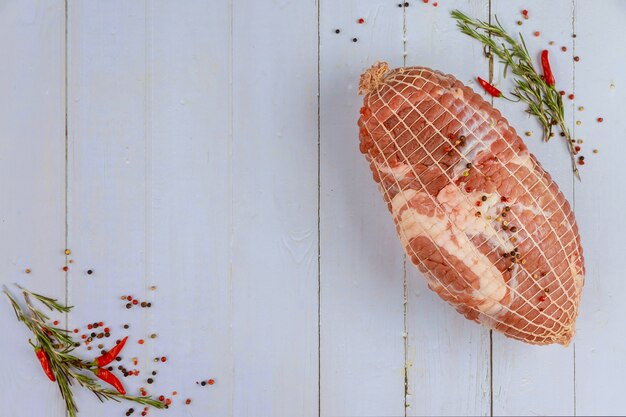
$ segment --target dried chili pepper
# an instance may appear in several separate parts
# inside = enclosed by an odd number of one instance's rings
[[[120,394],[125,395],[126,392],[121,382],[114,374],[107,370],[102,368],[98,368],[95,374],[98,378],[114,387]]]
[[[110,363],[116,358],[123,348],[129,336],[127,336],[114,346],[111,350],[106,353],[95,359],[98,367],[104,367]]]
[[[541,63],[545,80],[546,83],[550,86],[554,86],[555,84],[555,79],[552,71],[550,65],[548,57],[548,50],[543,50],[541,54]]]
[[[501,97],[502,95],[501,91],[483,79],[479,77],[477,77],[477,79],[480,84],[487,93],[494,97]]]
[[[45,373],[51,381],[55,382],[56,378],[51,368],[49,358],[46,352],[41,348],[36,348],[35,351],[37,357],[41,365],[41,366]]]

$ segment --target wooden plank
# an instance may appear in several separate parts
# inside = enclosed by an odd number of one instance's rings
[[[585,111],[576,111],[576,119],[581,121],[581,126],[576,125],[576,135],[584,140],[582,147],[587,163],[582,170],[582,182],[576,184],[575,207],[585,255],[587,275],[575,340],[576,358],[576,415],[624,415],[626,411],[623,395],[626,385],[624,377],[626,373],[626,340],[624,336],[625,315],[622,298],[626,290],[621,261],[624,257],[623,250],[626,245],[626,220],[620,214],[624,205],[622,175],[623,159],[626,149],[623,134],[626,129],[626,121],[623,115],[623,104],[626,100],[626,76],[623,69],[626,62],[626,52],[620,43],[626,35],[623,19],[626,4],[621,1],[613,0],[601,2],[576,2],[576,34],[574,54],[581,57],[576,66],[576,106],[585,106]],[[596,155],[591,152],[595,147],[600,152]],[[605,119],[601,124],[596,121],[598,117]]]
[[[147,276],[157,287],[150,319],[151,329],[158,333],[158,339],[150,343],[150,350],[155,356],[162,352],[169,355],[168,366],[161,367],[154,389],[163,392],[179,391],[178,397],[171,397],[179,415],[184,409],[190,414],[228,416],[233,414],[233,358],[231,334],[231,279],[230,275],[231,189],[231,85],[231,35],[230,0],[185,2],[155,1],[148,11],[151,64],[149,68],[148,124],[150,141],[147,156],[150,165],[147,169],[150,204],[146,216],[150,234],[148,243],[153,253]],[[210,379],[217,381],[214,386],[201,388],[194,381]],[[182,405],[188,396],[194,401],[190,407]]]
[[[572,415],[574,410],[574,355],[572,347],[552,346],[532,346],[508,339],[493,332],[493,415]],[[550,2],[530,0],[514,7],[508,1],[492,0],[492,12],[510,32],[521,32],[533,57],[539,58],[540,50],[549,49],[558,88],[571,93],[573,89],[572,23],[573,9],[572,0],[562,0]],[[558,135],[550,143],[543,143],[540,125],[525,114],[523,104],[495,100],[496,106],[500,109],[544,167],[551,175],[571,203],[573,195],[573,176],[568,152],[565,145]],[[494,69],[494,83],[505,91],[510,90],[510,78],[502,79],[502,65],[495,64]],[[572,102],[566,99],[567,117],[571,121]],[[529,10],[529,20],[524,20],[521,13],[522,9]],[[532,131],[532,137],[525,136],[526,131]],[[515,21],[523,21],[523,26],[517,26]],[[535,31],[541,32],[538,37],[534,36]],[[562,46],[567,48],[566,52],[560,51]],[[554,45],[549,45],[549,41],[555,41]]]
[[[3,55],[0,65],[0,124],[3,128],[0,143],[0,251],[0,284],[7,285],[16,282],[32,290],[65,300],[65,274],[61,269],[64,264],[65,228],[65,86],[64,78],[65,62],[65,22],[63,1],[16,1],[2,2],[0,17],[0,49]],[[57,387],[45,378],[27,340],[31,335],[22,324],[17,322],[10,305],[3,295],[0,304],[0,327],[5,335],[3,340],[0,382],[0,401],[3,415],[43,416],[60,417],[65,415],[63,403],[59,396]],[[33,272],[28,275],[23,271],[29,267]]]
[[[149,217],[150,165],[148,149],[150,145],[148,94],[150,57],[147,53],[149,23],[144,3],[119,0],[103,2],[68,1],[68,19],[69,147],[69,243],[74,260],[69,273],[69,300],[77,306],[71,315],[71,326],[83,330],[86,323],[101,321],[111,328],[112,337],[104,342],[108,348],[126,332],[132,335],[124,351],[122,365],[134,369],[130,359],[137,356],[143,365],[151,358],[148,349],[140,349],[136,340],[152,330],[150,312],[137,308],[127,311],[119,297],[125,293],[144,300],[153,277],[148,276],[152,254]],[[93,416],[116,415],[124,406],[111,402],[102,404],[85,390],[75,390],[81,414]],[[124,378],[128,393],[137,394],[137,388],[144,378]],[[97,341],[91,353],[82,349],[84,355],[91,356],[99,352]],[[127,332],[122,329],[123,323],[129,323],[131,328]],[[89,269],[95,271],[91,276],[85,272]]]
[[[314,2],[246,2],[233,2],[233,141],[232,148],[233,214],[232,261],[234,370],[233,415],[318,416],[318,250],[317,227],[318,218],[317,131],[318,116],[317,91],[317,8]]]
[[[356,124],[363,99],[356,94],[359,75],[377,60],[384,60],[394,67],[403,65],[403,26],[404,10],[392,2],[369,1],[320,1],[321,161],[321,199],[320,222],[321,244],[321,342],[320,346],[321,416],[404,416],[404,362],[403,253],[390,216],[374,181],[368,165],[358,150],[358,129]],[[361,26],[357,22],[359,17],[366,20]]]
[[[132,335],[125,358],[138,357],[144,373],[157,369],[156,382],[148,387],[154,395],[178,390],[180,396],[172,399],[176,408],[192,395],[194,408],[224,416],[232,412],[232,360],[230,330],[230,282],[229,275],[230,213],[229,146],[230,118],[230,42],[214,42],[230,38],[229,2],[209,5],[196,1],[181,7],[166,2],[89,4],[71,3],[70,10],[71,154],[71,239],[77,267],[72,273],[71,292],[80,303],[74,316],[79,321],[87,316],[111,318],[115,326],[130,322]],[[154,303],[153,310],[135,308],[127,313],[118,295],[131,294]],[[91,400],[82,406],[91,415],[108,415],[112,406],[101,407]],[[219,382],[203,395],[197,395],[195,381],[212,378]],[[168,365],[150,363],[153,356],[168,355]],[[146,385],[144,376],[125,383],[134,388]],[[141,350],[136,343],[140,337],[147,341]],[[84,275],[87,267],[95,269],[93,276]]]
[[[468,321],[430,290],[422,276],[411,263],[407,261],[407,318],[408,348],[407,352],[408,378],[407,415],[490,415],[490,343],[489,330]],[[407,65],[426,66],[452,74],[464,83],[472,85],[477,74],[487,74],[488,63],[484,58],[482,46],[460,33],[450,15],[450,11],[457,8],[471,16],[487,20],[489,14],[488,1],[471,0],[451,3],[443,2],[436,7],[431,3],[419,2],[407,9]]]

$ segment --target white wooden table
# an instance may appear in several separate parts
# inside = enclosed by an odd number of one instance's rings
[[[16,282],[77,306],[64,323],[70,328],[104,319],[118,338],[129,322],[131,339],[125,359],[137,356],[145,373],[158,368],[157,382],[148,388],[155,394],[179,391],[170,414],[151,411],[149,415],[232,416],[604,415],[626,414],[626,314],[623,301],[625,232],[623,170],[626,89],[625,0],[561,0],[555,1],[439,0],[438,7],[415,0],[400,8],[397,0],[288,1],[202,0],[1,0],[0,13],[0,283]],[[534,131],[526,141],[575,207],[586,256],[587,280],[574,343],[569,347],[535,347],[512,341],[463,319],[433,293],[405,259],[390,218],[358,148],[356,123],[360,100],[355,91],[360,72],[379,59],[394,65],[426,65],[448,72],[475,87],[474,76],[490,74],[481,46],[459,33],[448,13],[455,7],[484,20],[496,15],[507,28],[524,32],[532,53],[550,48],[559,88],[576,95],[567,105],[573,131],[584,140],[583,182],[574,182],[563,143],[541,143],[539,126],[524,115],[521,105],[495,102],[520,133]],[[45,380],[27,343],[28,333],[13,317],[7,301],[0,302],[0,416],[64,416],[64,408],[54,384]],[[101,406],[90,393],[77,394],[82,416],[122,416],[128,407],[112,403]],[[152,309],[124,309],[123,293],[153,302]],[[124,381],[134,390],[145,383],[144,374]],[[495,83],[506,88],[499,65],[494,66]],[[215,378],[214,386],[198,387],[195,380]],[[153,356],[168,355],[167,364],[153,364]],[[517,28],[523,7],[531,17]]]

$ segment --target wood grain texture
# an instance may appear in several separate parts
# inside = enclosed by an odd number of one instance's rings
[[[318,269],[317,110],[317,9],[314,1],[302,2],[233,2],[233,96],[232,191],[233,199],[232,260],[233,314],[232,319],[234,366],[233,416],[313,416],[318,414]]]
[[[493,415],[572,415],[574,411],[574,364],[573,347],[551,346],[540,347],[523,344],[493,333]],[[548,48],[558,88],[564,90],[569,94],[573,91],[572,17],[574,12],[571,0],[563,0],[551,2],[527,1],[514,8],[509,1],[492,0],[492,12],[509,31],[522,33],[532,56],[538,64],[541,50]],[[507,102],[500,99],[493,102],[504,114],[545,169],[552,177],[571,204],[573,195],[573,176],[568,151],[558,131],[550,143],[543,143],[541,126],[522,112],[524,104]],[[496,62],[494,66],[494,83],[505,91],[510,90],[510,78],[502,79],[502,65]],[[573,102],[565,98],[567,117],[572,127],[572,116]],[[521,13],[522,8],[529,10],[529,20],[523,19]],[[523,21],[523,26],[517,26],[515,21]],[[568,49],[564,53],[561,49],[562,45]],[[539,31],[539,37],[533,35],[535,31]],[[528,131],[532,132],[532,136],[525,136]]]
[[[147,111],[150,59],[146,54],[149,22],[144,3],[120,1],[92,2],[70,1],[68,11],[68,121],[69,143],[68,201],[69,243],[75,261],[71,266],[68,285],[69,303],[75,305],[69,325],[88,333],[84,326],[88,323],[102,321],[112,329],[112,338],[105,340],[106,348],[110,348],[123,334],[131,333],[121,364],[130,369],[134,368],[130,358],[137,357],[144,367],[150,360],[149,349],[140,349],[137,341],[145,336],[152,323],[150,313],[139,309],[127,310],[119,295],[129,295],[143,299],[148,296],[147,287],[153,278],[148,275],[153,255],[151,251],[149,146],[151,141]],[[76,390],[78,405],[83,414],[96,416],[119,414],[120,406],[112,401],[101,405],[87,390]],[[136,393],[141,379],[124,378],[128,393]],[[92,352],[81,347],[81,353],[88,357],[96,356],[98,339],[94,339]],[[131,328],[127,333],[122,328],[123,323],[129,323]],[[85,272],[89,269],[95,271],[91,276]]]
[[[0,282],[16,294],[11,284],[18,283],[63,300],[65,296],[65,273],[61,270],[65,260],[65,95],[64,83],[65,25],[63,1],[16,1],[3,1],[0,5],[0,48],[2,55],[0,62],[0,124],[2,131],[0,142]],[[0,350],[0,415],[64,417],[64,407],[56,386],[46,379],[27,340],[30,334],[22,324],[17,322],[9,303],[2,294],[0,304],[0,327],[3,333],[3,342]],[[24,272],[26,268],[33,270],[29,275]]]
[[[622,46],[622,41],[626,35],[623,19],[626,9],[626,3],[619,1],[590,2],[576,1],[576,25],[575,54],[581,57],[576,67],[576,106],[585,106],[584,112],[577,111],[576,118],[582,125],[576,125],[576,136],[584,140],[583,148],[587,163],[583,172],[583,182],[576,185],[575,206],[585,252],[587,275],[575,342],[576,356],[576,414],[581,415],[625,415],[626,409],[623,394],[626,388],[626,361],[626,339],[624,335],[626,316],[622,299],[626,288],[622,263],[626,241],[626,220],[621,216],[624,206],[624,186],[622,182],[623,160],[626,149],[624,138],[626,127],[623,108],[626,97],[626,75],[623,69],[626,62],[626,52]],[[595,147],[600,152],[596,155],[591,152]],[[596,121],[598,117],[605,119],[601,124]]]
[[[371,1],[321,1],[320,10],[321,160],[320,194],[321,292],[320,396],[322,416],[396,416],[405,415],[404,380],[403,252],[386,207],[375,185],[368,165],[358,150],[358,129],[355,122],[363,99],[356,94],[359,75],[377,60],[386,60],[390,65],[399,66],[403,63],[403,32],[404,10],[392,4]],[[356,23],[359,18],[365,18],[363,26]]]
[[[490,339],[488,330],[465,319],[427,287],[426,281],[413,265],[407,260],[407,312],[406,316],[408,339],[407,350],[408,380],[407,415],[488,415],[490,411]],[[425,66],[453,74],[462,82],[471,85],[477,74],[487,74],[488,64],[484,57],[482,47],[459,32],[449,14],[456,7],[469,15],[486,20],[489,12],[487,1],[471,1],[443,2],[437,7],[421,2],[407,9],[407,65]],[[451,57],[450,48],[441,45],[455,45],[455,54]]]

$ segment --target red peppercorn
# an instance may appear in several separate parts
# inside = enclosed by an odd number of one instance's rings
[[[598,123],[602,123],[603,122],[603,118],[602,117],[598,117],[597,120]]]
[[[539,301],[542,302],[546,300],[548,298],[544,295],[543,295],[539,297]]]
[[[466,187],[465,190],[468,194],[469,193],[472,191],[472,188],[470,187]]]
[[[165,357],[161,357],[161,362],[166,362],[167,360],[167,358]]]
[[[54,324],[55,326],[59,324],[59,322],[60,321],[56,320],[53,322],[53,326]]]
[[[73,331],[74,333],[78,333],[79,331],[79,330],[75,328]]]
[[[70,269],[66,266],[65,266],[61,269],[66,272]]]
[[[362,18],[359,18],[358,21],[359,24],[362,24],[366,21]]]
[[[477,206],[481,206],[482,204],[482,202],[480,201],[476,201],[475,204]]]
[[[568,97],[570,100],[573,100],[575,96],[574,94],[569,94]]]
[[[576,153],[580,151],[581,149],[581,147],[579,146],[575,146],[575,148],[574,148]]]
[[[536,37],[540,36],[540,32],[539,31],[535,31],[534,34],[535,38]]]
[[[106,333],[110,333],[110,328],[106,327],[104,329],[105,334]]]
[[[563,90],[559,91],[559,94],[562,96],[566,95],[565,94],[565,92],[566,91]]]
[[[162,395],[158,397],[159,401],[164,401],[165,397]]]
[[[213,385],[215,383],[214,379],[209,379],[208,382],[209,385]]]
[[[567,51],[567,47],[563,46],[562,45],[561,49],[563,52]]]
[[[139,304],[138,303],[138,300],[134,299],[136,300],[132,300],[132,304],[135,305]]]
[[[93,327],[93,325],[92,324],[88,324],[87,327],[88,329],[92,329]]]
[[[84,334],[82,336],[81,334],[81,339],[86,339],[87,336]]]
[[[189,405],[190,403],[191,405],[191,399],[187,398],[189,399],[186,399],[185,404]]]
[[[433,4],[434,7],[437,7],[438,5],[437,1],[436,3],[435,1]]]
[[[143,339],[139,339],[138,342],[138,344],[142,345],[143,343],[144,345],[144,340]]]
[[[522,15],[527,16],[528,14],[528,10],[524,10],[526,9],[522,10]]]
[[[129,295],[125,298],[129,301],[133,300],[132,299],[132,296]]]

